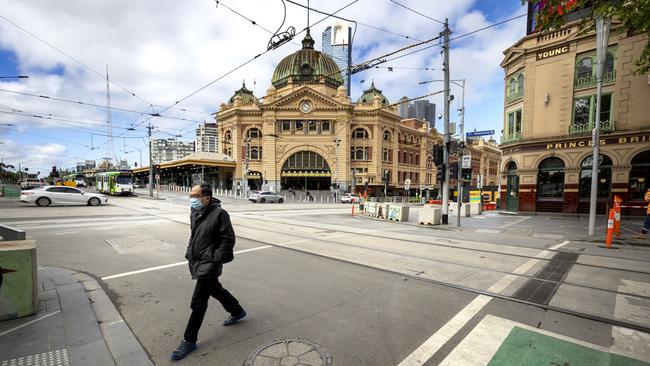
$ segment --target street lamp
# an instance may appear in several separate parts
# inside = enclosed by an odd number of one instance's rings
[[[461,118],[460,123],[460,139],[458,159],[458,163],[461,164],[463,150],[465,145],[464,126],[464,113],[465,111],[464,106],[465,84],[465,79],[460,79],[456,80],[448,80],[457,86],[462,88],[461,104],[461,108],[459,109]],[[460,165],[457,170],[457,183],[458,187],[457,189],[458,193],[457,204],[457,226],[460,227],[460,222],[461,214],[460,214],[462,195],[462,170]],[[442,82],[445,80],[432,80],[428,81],[423,81],[417,84],[422,85],[433,82]],[[446,161],[446,170],[448,165]]]
[[[335,159],[336,165],[336,177],[335,181],[336,189],[336,200],[338,201],[340,195],[340,191],[338,181],[340,169],[339,171],[339,147],[342,140],[337,138],[333,141],[336,143],[336,161]]]

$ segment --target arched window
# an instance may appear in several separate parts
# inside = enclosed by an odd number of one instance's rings
[[[250,148],[250,159],[253,160],[260,160],[262,157],[262,147],[258,146],[257,146]]]
[[[384,130],[383,136],[383,140],[387,142],[390,142],[392,138],[391,134],[387,129],[385,132]]]
[[[524,87],[524,74],[522,73],[517,76],[517,92],[519,93],[523,93]]]
[[[429,168],[433,168],[433,158],[430,156],[428,156],[426,162],[426,166],[429,170]]]
[[[230,142],[232,139],[232,134],[230,130],[227,130],[224,134],[224,141]]]
[[[247,138],[256,139],[258,139],[262,137],[262,135],[261,131],[257,128],[252,128],[247,131]]]
[[[551,157],[542,161],[539,165],[537,188],[537,199],[550,199],[550,200],[563,198],[564,170],[565,165],[563,161],[556,157]]]
[[[367,139],[369,138],[367,130],[366,130],[363,128],[358,128],[353,131],[352,136],[353,139]]]
[[[587,78],[591,78],[593,74],[593,61],[591,57],[586,57],[580,60],[579,60],[576,66],[576,76],[578,79]]]
[[[507,92],[508,96],[514,96],[516,93],[516,82],[514,78],[511,78],[508,82],[508,88]]]
[[[615,60],[614,54],[610,52],[608,52],[606,56],[604,68],[603,72],[606,73],[604,74],[611,73],[610,74],[614,72]]]
[[[631,167],[629,182],[629,200],[634,200],[643,201],[645,193],[650,186],[650,150],[647,150],[636,155],[631,161]]]
[[[608,199],[611,188],[612,166],[612,159],[605,155],[599,155],[598,170],[598,190],[597,197]],[[579,199],[590,199],[591,192],[592,168],[593,156],[589,155],[581,162],[581,169],[579,187]]]
[[[364,160],[364,149],[362,148],[357,148],[355,151],[355,160]]]
[[[516,175],[517,173],[517,166],[515,162],[513,161],[512,161],[508,164],[507,169],[508,175]]]

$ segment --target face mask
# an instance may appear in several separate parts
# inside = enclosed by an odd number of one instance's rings
[[[199,210],[203,207],[203,204],[199,198],[193,197],[191,198],[190,199],[190,205],[192,209]]]

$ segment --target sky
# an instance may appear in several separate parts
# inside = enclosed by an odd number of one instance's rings
[[[298,50],[304,33],[275,50],[265,52],[271,35],[261,27],[271,31],[292,26],[300,33],[307,25],[307,10],[286,2],[286,18],[282,0],[183,0],[95,0],[91,2],[74,0],[0,0],[0,77],[27,75],[27,79],[0,78],[0,160],[47,176],[53,165],[72,169],[77,161],[100,159],[109,153],[106,73],[108,69],[114,156],[148,166],[147,125],[152,124],[154,138],[178,138],[188,141],[194,140],[196,126],[204,121],[212,122],[212,115],[244,82],[258,97],[264,95],[275,67],[282,58]],[[520,0],[395,0],[425,16],[419,15],[388,0],[311,0],[310,7],[329,13],[353,3],[336,15],[357,21],[352,57],[355,64],[439,35],[443,25],[433,20],[449,19],[451,32],[450,71],[452,79],[465,79],[465,130],[495,130],[497,140],[503,127],[504,73],[499,65],[503,58],[503,51],[525,35],[525,16],[458,39],[453,38],[526,13]],[[417,84],[421,81],[443,79],[441,47],[435,40],[428,49],[381,64],[394,67],[392,72],[385,68],[372,69],[353,75],[351,97],[354,102],[373,81],[393,103],[403,96],[414,97],[441,90],[442,83]],[[334,20],[330,18],[310,27],[316,49],[321,49],[321,33]],[[452,85],[451,121],[458,122],[461,89]],[[309,23],[313,24],[326,16],[312,10]],[[430,98],[442,113],[441,94]],[[295,0],[306,5],[307,0]]]

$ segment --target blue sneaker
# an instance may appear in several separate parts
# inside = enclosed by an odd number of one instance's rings
[[[172,352],[171,357],[170,355],[171,360],[176,361],[180,360],[184,358],[192,352],[197,349],[197,347],[196,343],[188,342],[184,340],[182,340],[176,350]]]
[[[223,323],[224,326],[231,326],[237,323],[241,320],[245,318],[247,314],[245,310],[242,310],[242,312],[236,316],[231,314]]]

